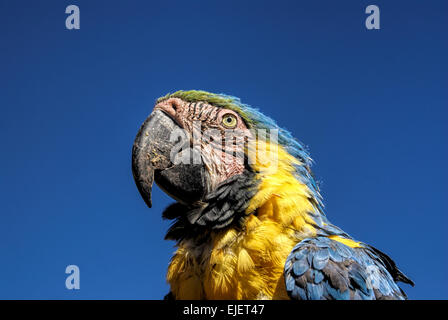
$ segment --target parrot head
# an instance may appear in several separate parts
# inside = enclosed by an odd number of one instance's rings
[[[151,195],[154,180],[159,187],[178,202],[164,211],[164,217],[178,220],[178,225],[205,226],[217,230],[242,219],[254,210],[249,205],[250,201],[257,192],[260,181],[278,168],[279,161],[298,179],[308,187],[310,197],[317,207],[321,206],[319,191],[310,171],[311,160],[304,147],[285,130],[279,127],[273,120],[254,108],[242,103],[238,98],[222,94],[215,94],[203,91],[193,90],[189,91],[178,91],[158,99],[152,112],[142,125],[135,139],[132,152],[132,168],[134,179],[142,197],[148,206],[152,206]]]

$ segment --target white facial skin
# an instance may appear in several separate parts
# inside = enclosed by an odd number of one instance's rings
[[[178,98],[170,98],[160,102],[154,108],[154,110],[161,110],[167,114],[184,130],[192,143],[194,149],[198,151],[210,177],[210,188],[214,189],[218,184],[235,175],[240,174],[244,171],[244,148],[248,138],[251,138],[251,134],[244,122],[237,112],[227,109],[219,108],[204,102],[187,102]]]

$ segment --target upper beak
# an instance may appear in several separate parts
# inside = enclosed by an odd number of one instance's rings
[[[201,164],[191,164],[191,162],[186,163],[174,164],[177,151],[187,142],[185,141],[179,141],[179,135],[173,135],[174,131],[181,129],[170,117],[161,110],[155,109],[145,121],[141,127],[135,139],[132,152],[132,170],[135,182],[141,195],[150,209],[152,205],[151,194],[154,178],[159,187],[176,200],[185,204],[193,204],[201,200],[206,192],[206,175],[204,166]]]

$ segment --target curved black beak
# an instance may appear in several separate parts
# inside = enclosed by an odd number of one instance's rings
[[[132,170],[135,182],[141,195],[150,209],[152,205],[151,194],[152,190],[152,186],[154,179],[161,189],[176,200],[184,204],[193,205],[201,200],[206,193],[207,185],[206,173],[203,164],[194,164],[191,157],[186,157],[184,152],[183,162],[175,161],[178,153],[185,149],[187,143],[189,149],[189,141],[182,140],[182,135],[176,134],[176,130],[182,130],[169,116],[162,111],[156,109],[145,121],[141,127],[135,139],[132,152]]]

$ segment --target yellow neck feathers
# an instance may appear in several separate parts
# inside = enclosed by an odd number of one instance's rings
[[[260,181],[256,195],[251,199],[247,212],[253,213],[247,218],[244,230],[230,228],[212,233],[207,242],[188,239],[181,241],[168,269],[167,280],[176,299],[288,299],[284,284],[283,271],[285,261],[295,244],[302,239],[315,235],[315,230],[311,224],[312,220],[307,213],[315,210],[309,200],[309,191],[306,185],[296,179],[294,166],[299,161],[287,153],[283,148],[275,146],[275,149],[267,144],[266,149],[268,157],[263,157],[263,163],[258,156],[254,165]]]

